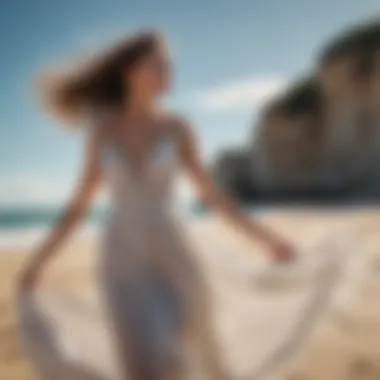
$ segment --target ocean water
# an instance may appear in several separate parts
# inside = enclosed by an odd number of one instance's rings
[[[8,207],[0,207],[0,249],[19,247],[26,247],[40,240],[49,229],[59,218],[62,213],[61,207],[47,206],[29,206],[25,207],[17,206]],[[95,207],[87,216],[83,221],[83,231],[91,232],[98,229],[106,215],[107,209],[104,205],[104,207]],[[186,218],[199,218],[202,214],[202,210],[194,203],[190,204],[189,203],[178,205],[178,212]]]
[[[46,227],[54,224],[61,214],[61,208],[50,206],[30,206],[28,207],[8,207],[0,209],[0,231],[5,232],[11,230],[17,230],[21,231],[27,229],[39,227]],[[92,211],[86,219],[90,223],[98,223],[104,218],[105,212],[105,208],[97,208]]]

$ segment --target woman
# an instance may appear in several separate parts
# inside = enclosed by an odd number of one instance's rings
[[[209,327],[207,298],[202,278],[185,245],[170,214],[170,189],[176,168],[180,166],[186,170],[204,198],[251,238],[262,240],[276,260],[289,260],[293,255],[289,245],[258,224],[249,220],[223,195],[216,189],[200,163],[194,138],[187,122],[180,117],[163,111],[159,106],[158,100],[168,90],[170,73],[169,58],[160,34],[146,31],[123,42],[77,72],[54,82],[46,96],[51,109],[67,120],[78,122],[87,119],[88,127],[84,170],[76,192],[61,220],[33,257],[21,278],[20,289],[22,294],[35,288],[43,269],[87,209],[102,179],[109,185],[113,197],[105,235],[100,268],[100,280],[103,288],[123,374],[134,379],[162,379],[179,373],[177,353],[183,348],[196,346],[210,378],[219,379],[225,375],[219,363]]]

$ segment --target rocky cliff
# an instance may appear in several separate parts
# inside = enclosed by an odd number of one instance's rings
[[[264,199],[331,199],[374,198],[380,193],[380,18],[349,28],[334,38],[322,48],[318,55],[315,67],[308,75],[294,82],[282,93],[273,99],[261,110],[258,124],[253,126],[250,132],[251,138],[247,146],[229,151],[221,152],[214,166],[214,172],[217,182],[238,199],[246,201],[256,201]]]

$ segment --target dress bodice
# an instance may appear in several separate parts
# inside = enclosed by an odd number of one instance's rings
[[[123,147],[111,142],[106,143],[102,152],[102,164],[105,177],[111,193],[111,208],[122,209],[128,208],[129,212],[135,210],[140,213],[143,210],[152,210],[157,207],[161,208],[167,206],[171,199],[173,182],[177,159],[176,145],[174,140],[171,136],[163,135],[159,139],[154,146],[150,156],[147,161],[147,167],[144,173],[136,177],[125,152]]]
[[[169,242],[177,239],[175,229],[177,219],[174,212],[174,202],[172,202],[172,190],[174,183],[174,177],[177,164],[177,147],[175,139],[168,134],[162,134],[154,145],[151,152],[147,158],[144,172],[136,174],[136,170],[133,168],[124,147],[117,141],[107,141],[103,144],[102,153],[102,164],[105,181],[109,189],[110,198],[105,231],[106,250],[107,256],[114,256],[107,264],[118,267],[127,259],[129,269],[141,267],[141,263],[149,261],[154,257],[161,257],[162,253],[156,255],[156,251],[169,251],[164,247]],[[114,273],[120,270],[114,267]],[[131,266],[131,260],[136,262]]]

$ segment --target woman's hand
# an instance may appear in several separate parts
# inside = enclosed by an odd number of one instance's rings
[[[276,242],[270,247],[271,251],[271,255],[274,260],[278,263],[289,263],[295,261],[297,258],[296,251],[294,247],[290,244],[285,242]]]

